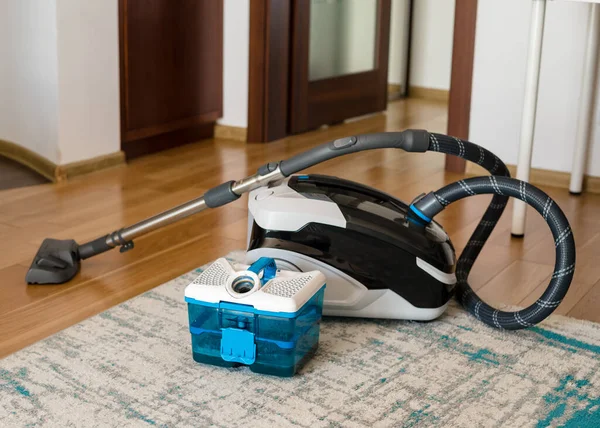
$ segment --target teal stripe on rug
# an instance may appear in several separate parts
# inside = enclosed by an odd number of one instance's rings
[[[545,338],[558,342],[564,345],[570,346],[578,349],[588,351],[596,354],[600,354],[600,346],[587,343],[581,341],[576,339],[567,337],[557,333],[540,327],[534,326],[528,330],[533,331],[539,334]]]
[[[600,427],[600,398],[597,391],[590,387],[590,381],[586,379],[576,379],[571,375],[567,375],[562,379],[552,393],[547,394],[543,397],[545,401],[551,409],[545,418],[538,421],[537,427],[558,426],[564,427],[593,428]],[[590,397],[590,393],[596,394]]]

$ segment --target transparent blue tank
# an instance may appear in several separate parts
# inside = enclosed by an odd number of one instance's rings
[[[248,366],[253,372],[286,377],[293,376],[297,371],[317,350],[320,330],[325,285],[295,313],[266,312],[257,310],[252,306],[227,302],[213,303],[198,301],[187,297],[193,357],[195,361],[225,367]]]

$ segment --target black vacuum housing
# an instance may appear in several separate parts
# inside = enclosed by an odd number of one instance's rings
[[[392,196],[365,185],[336,177],[312,175],[294,176],[289,179],[288,186],[305,197],[329,201],[338,205],[347,222],[346,228],[313,222],[294,232],[262,229],[255,221],[252,227],[248,251],[260,248],[275,248],[299,253],[327,264],[347,274],[370,289],[391,289],[418,308],[439,308],[451,298],[454,286],[442,283],[416,264],[417,257],[445,273],[454,273],[456,259],[455,250],[448,236],[441,226],[435,222],[425,225],[414,215],[406,203]]]

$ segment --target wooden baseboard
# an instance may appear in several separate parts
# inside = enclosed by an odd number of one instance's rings
[[[35,171],[53,182],[65,181],[69,178],[85,174],[125,163],[125,154],[121,151],[83,161],[66,164],[62,165],[58,165],[42,156],[26,148],[10,142],[0,140],[0,155],[15,161]]]
[[[44,157],[26,148],[4,140],[0,140],[0,155],[19,163],[31,169],[46,178],[54,182],[56,181],[56,171],[57,165]]]
[[[388,92],[388,96],[391,95],[395,95],[403,92],[403,88],[401,84],[388,83],[387,92]]]
[[[388,83],[387,91],[387,95],[388,101],[394,101],[402,98],[404,94],[402,85],[400,84],[396,84]]]
[[[530,174],[530,182],[535,185],[548,186],[566,189],[569,189],[570,179],[570,173],[536,168],[532,168]],[[600,177],[587,176],[584,178],[583,191],[596,194],[600,194]],[[490,175],[485,169],[478,165],[471,163],[467,163],[465,174],[473,176],[482,175]],[[516,165],[509,165],[507,167],[513,177],[516,175]]]
[[[247,128],[233,126],[220,124],[215,124],[214,133],[214,138],[219,139],[224,139],[238,141],[243,142],[247,142]]]
[[[57,181],[64,181],[68,179],[104,169],[120,165],[125,164],[125,153],[122,151],[117,152],[101,156],[86,160],[57,166],[56,173]]]
[[[431,100],[438,101],[448,102],[449,98],[449,90],[445,90],[441,89],[431,88],[416,86],[408,86],[408,96],[414,98],[418,98]]]

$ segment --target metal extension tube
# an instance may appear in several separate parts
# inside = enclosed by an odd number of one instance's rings
[[[127,227],[111,233],[94,241],[89,242],[81,245],[80,250],[81,258],[88,258],[92,256],[119,246],[125,246],[136,238],[205,210],[211,207],[206,203],[206,194],[202,196]],[[267,185],[285,177],[277,167],[275,170],[264,175],[255,174],[234,182],[231,185],[230,190],[238,197],[257,188]]]

